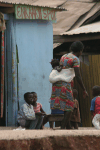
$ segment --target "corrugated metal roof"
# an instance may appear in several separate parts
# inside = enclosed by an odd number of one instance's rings
[[[81,34],[85,34],[92,33],[96,33],[100,32],[100,22],[97,22],[95,23],[83,26],[73,30],[66,32],[65,32],[60,35],[75,35],[78,34],[76,35]]]
[[[66,3],[61,6],[65,8],[69,11],[67,11],[57,12],[57,16],[56,14],[57,19],[57,23],[55,24],[53,24],[53,31],[54,35],[58,35],[64,32],[69,30],[75,23],[80,17],[81,16],[86,13],[90,11],[89,10],[96,4],[94,3],[88,3],[80,2],[80,1],[78,2],[74,1],[76,2],[71,1],[67,1]]]
[[[53,45],[53,49],[61,45],[63,43],[54,43]]]
[[[46,0],[0,0],[1,3],[15,4],[21,4],[35,6],[43,7],[47,7],[56,9],[61,10],[65,10],[65,8],[58,7],[58,6],[63,4],[66,0],[48,0],[50,1]]]
[[[92,16],[96,16],[95,15],[100,9],[100,2],[99,2],[95,4],[90,11],[85,14],[76,21],[76,23],[72,26],[70,30],[75,29],[83,25],[85,25],[85,23],[88,19],[89,21],[89,18],[95,18]]]

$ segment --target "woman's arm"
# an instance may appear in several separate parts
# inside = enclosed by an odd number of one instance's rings
[[[75,75],[77,81],[80,85],[84,92],[86,90],[82,80],[79,67],[74,67]]]
[[[77,81],[80,85],[84,92],[83,95],[84,93],[84,97],[87,96],[88,96],[88,94],[83,83],[81,76],[79,67],[74,67],[75,75]]]

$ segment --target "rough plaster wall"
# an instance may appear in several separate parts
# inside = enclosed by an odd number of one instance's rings
[[[51,93],[51,85],[49,82],[49,75],[51,71],[51,66],[49,62],[50,62],[53,56],[53,30],[52,23],[48,21],[42,21],[20,20],[16,20],[16,43],[18,47],[19,59],[19,88],[20,104],[21,106],[24,102],[24,100],[23,96],[25,92],[29,92],[33,91],[37,92],[38,98],[38,102],[39,102],[43,105],[43,109],[47,112],[45,113],[50,113],[50,105],[49,100]]]

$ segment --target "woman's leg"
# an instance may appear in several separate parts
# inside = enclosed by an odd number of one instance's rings
[[[64,118],[62,122],[61,129],[65,129],[66,125],[67,124],[71,121],[70,120],[72,112],[70,111],[64,111]]]
[[[66,126],[66,129],[73,129],[71,125],[71,122],[69,121]]]
[[[79,123],[75,122],[74,122],[73,126],[74,124],[74,129],[78,129],[78,124]]]

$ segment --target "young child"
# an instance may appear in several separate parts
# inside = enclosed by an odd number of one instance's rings
[[[42,124],[42,119],[37,116],[35,116],[35,113],[32,105],[33,101],[33,94],[29,92],[28,92],[24,94],[24,98],[25,102],[21,107],[19,113],[18,111],[18,115],[17,118],[18,122],[22,128],[31,129],[40,129],[40,128]]]
[[[71,126],[75,128],[73,129],[78,129],[78,123],[80,123],[80,117],[79,104],[76,98],[77,98],[78,92],[76,89],[73,89],[74,105],[74,109],[72,113],[71,120],[70,119],[71,123]]]
[[[59,73],[62,69],[62,64],[61,66],[58,59],[52,59],[52,61],[50,62],[52,66],[53,69],[58,71]]]
[[[40,116],[43,120],[42,126],[41,129],[43,129],[44,123],[45,125],[48,121],[48,117],[42,107],[42,103],[41,105],[38,101],[37,103],[37,93],[33,92],[31,92],[33,95],[33,103],[32,103],[34,111],[36,116]]]
[[[92,117],[92,122],[94,126],[96,129],[100,129],[100,86],[97,85],[93,87],[92,90],[92,94],[94,98],[92,99],[91,104],[91,108],[90,109]]]

